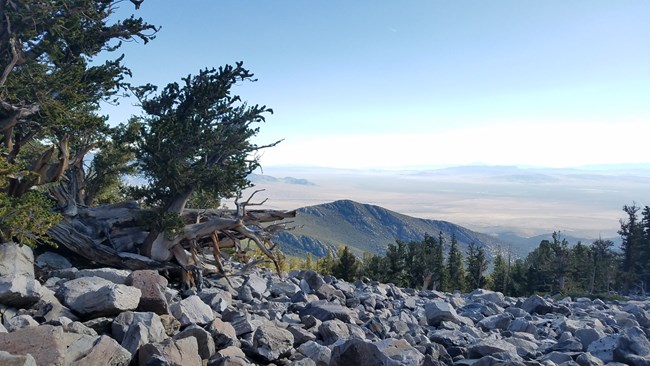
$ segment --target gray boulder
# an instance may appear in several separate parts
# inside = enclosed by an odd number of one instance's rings
[[[531,314],[538,313],[536,314],[543,315],[554,311],[554,306],[550,302],[543,298],[538,295],[532,295],[524,301],[521,308],[525,311]]]
[[[139,289],[129,286],[117,284],[105,279],[98,277],[81,277],[66,282],[62,285],[57,294],[64,304],[74,311],[83,316],[89,316],[98,317],[102,316],[115,315],[121,312],[136,309],[140,300],[141,292]]]
[[[612,334],[604,337],[593,342],[588,346],[587,351],[591,354],[600,359],[606,363],[614,361],[614,350],[618,343],[619,334]]]
[[[214,319],[214,315],[212,309],[197,296],[194,295],[170,305],[170,311],[173,316],[180,321],[181,325],[184,326],[191,324],[195,324],[206,325]]]
[[[272,296],[276,297],[285,296],[289,297],[293,296],[296,292],[300,291],[300,287],[288,280],[273,279],[269,287],[269,290]]]
[[[318,328],[318,332],[324,344],[328,345],[333,343],[340,339],[345,339],[350,338],[350,333],[348,328],[346,324],[340,320],[334,319],[323,322]]]
[[[600,366],[604,365],[604,362],[598,358],[589,353],[582,353],[576,358],[576,362],[581,366]]]
[[[513,318],[513,316],[509,313],[503,313],[487,317],[479,321],[476,325],[486,331],[493,330],[507,330]]]
[[[107,280],[115,284],[119,284],[123,285],[126,284],[127,279],[131,272],[127,270],[124,270],[112,268],[98,268],[94,269],[82,269],[75,273],[75,278],[90,277],[99,277]]]
[[[178,340],[189,337],[194,337],[197,341],[198,347],[198,351],[200,358],[206,360],[211,358],[216,352],[215,343],[211,333],[210,333],[199,326],[194,324],[189,326],[179,333],[172,338]]]
[[[503,353],[518,354],[516,346],[503,340],[499,339],[480,339],[479,341],[473,344],[468,347],[468,353],[470,358],[479,358],[497,353]]]
[[[147,330],[147,335],[146,339],[154,343],[159,342],[166,338],[165,328],[164,327],[160,317],[156,313],[150,312],[138,312],[126,311],[117,315],[112,324],[112,335],[118,342],[122,342],[129,331],[129,328],[139,323],[143,324]]]
[[[506,305],[504,295],[500,292],[496,292],[488,290],[482,289],[476,289],[469,294],[469,297],[474,301],[482,301],[495,304],[502,307]]]
[[[149,343],[141,347],[138,354],[138,360],[140,365],[172,365],[176,366],[189,365],[201,365],[202,363],[198,353],[198,344],[196,338],[192,337],[189,337],[178,340],[174,340],[169,338],[159,343]]]
[[[253,336],[253,348],[252,352],[256,355],[270,362],[276,361],[283,357],[288,356],[293,349],[293,335],[285,329],[280,328],[274,324],[269,322],[257,328]]]
[[[358,339],[350,339],[336,346],[332,349],[330,362],[329,366],[348,366],[352,365],[359,366],[407,366],[406,364],[402,364],[392,359],[382,352],[375,344]]]
[[[579,329],[575,331],[576,338],[578,338],[582,344],[583,351],[586,351],[592,343],[604,337],[606,333],[599,329],[591,328],[582,328],[584,329]]]
[[[314,361],[317,366],[326,366],[330,365],[331,355],[332,352],[330,348],[322,345],[314,341],[309,341],[300,345],[297,350],[306,357]]]
[[[36,362],[34,358],[31,354],[23,355],[13,355],[5,351],[0,351],[0,365],[7,366],[37,366]]]
[[[390,338],[375,343],[380,352],[387,356],[391,359],[398,362],[401,365],[420,365],[424,359],[424,355],[403,339],[399,339]]]
[[[441,322],[446,321],[450,321],[456,323],[460,323],[460,319],[458,315],[452,305],[447,302],[439,301],[435,301],[430,303],[426,304],[425,309],[425,314],[428,324],[434,326],[438,326]]]
[[[38,365],[64,366],[65,362],[66,346],[64,336],[63,328],[49,325],[42,325],[37,327],[22,328],[10,333],[0,333],[0,343],[2,350],[14,355],[24,355],[31,354]]]
[[[35,327],[40,324],[29,315],[25,314],[21,314],[11,318],[4,318],[4,325],[7,331],[12,332],[18,329],[30,327]]]
[[[24,276],[30,278],[34,278],[34,256],[31,248],[26,245],[20,245],[12,242],[0,244],[0,276]]]
[[[351,322],[351,311],[347,308],[340,305],[328,302],[324,300],[320,300],[309,303],[305,308],[300,311],[300,318],[310,315],[322,321],[325,321],[334,319],[338,319],[344,322]]]
[[[99,336],[79,335],[68,345],[65,360],[67,365],[73,366],[96,365],[119,366],[128,366],[131,360],[132,355],[129,351],[122,347],[112,338],[105,336]]]
[[[39,301],[41,297],[41,287],[40,283],[32,278],[22,275],[0,276],[0,304],[4,304],[10,306],[20,308],[27,308],[33,305]]]
[[[143,312],[154,312],[160,315],[169,313],[168,303],[165,292],[167,288],[168,282],[166,278],[158,274],[158,272],[153,270],[139,270],[131,273],[126,279],[125,284],[129,286],[133,286],[141,291],[141,297],[138,305],[137,310]]]
[[[53,252],[46,252],[36,257],[34,264],[40,268],[49,269],[63,269],[72,268],[72,265],[68,259],[61,255]]]
[[[640,366],[650,365],[650,342],[642,329],[638,327],[631,327],[629,328],[625,328],[619,338],[613,353],[614,360],[625,363],[629,365]]]
[[[231,346],[240,347],[240,342],[237,337],[237,334],[234,327],[230,323],[222,321],[221,319],[215,318],[207,327],[206,329],[211,335],[214,341],[216,349],[220,349],[225,348]]]

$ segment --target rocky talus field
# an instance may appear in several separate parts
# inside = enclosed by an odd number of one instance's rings
[[[535,296],[527,298],[511,298],[495,292],[480,290],[467,294],[412,290],[370,281],[347,282],[310,271],[292,271],[283,278],[264,268],[255,268],[238,276],[231,276],[232,287],[221,277],[206,278],[202,290],[180,292],[155,270],[128,271],[109,268],[87,269],[73,267],[67,259],[51,252],[35,256],[29,248],[6,244],[0,246],[0,365],[184,365],[236,366],[247,365],[340,366],[405,365],[650,365],[650,301],[641,299],[614,302],[579,298],[552,299]],[[233,273],[243,269],[238,263],[228,267]]]

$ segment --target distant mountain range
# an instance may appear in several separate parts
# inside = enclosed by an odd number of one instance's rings
[[[310,251],[316,258],[327,255],[328,250],[336,251],[339,246],[349,246],[359,257],[365,252],[384,255],[388,245],[399,239],[406,242],[423,240],[425,233],[437,238],[441,231],[446,239],[445,252],[448,250],[450,237],[455,234],[463,253],[471,242],[485,248],[490,258],[500,251],[505,255],[509,250],[514,258],[523,257],[536,248],[542,240],[551,240],[551,233],[529,237],[523,237],[511,232],[490,235],[474,231],[453,223],[445,221],[416,218],[402,214],[374,205],[360,203],[349,200],[339,200],[334,202],[300,208],[293,224],[296,229],[280,233],[273,239],[286,254],[303,257]],[[594,239],[579,238],[561,233],[561,237],[567,239],[571,246],[579,242],[590,244]],[[619,245],[620,240],[609,238]]]
[[[249,180],[256,185],[262,183],[277,183],[277,182],[289,184],[309,186],[316,186],[316,184],[306,179],[290,177],[278,178],[272,176],[266,175],[254,174],[250,174],[248,177]]]
[[[294,225],[297,229],[281,233],[274,238],[284,252],[290,255],[303,256],[310,252],[317,257],[325,256],[330,248],[335,252],[340,245],[349,246],[358,256],[365,252],[370,252],[374,254],[384,254],[388,244],[394,243],[397,239],[405,241],[418,241],[423,239],[426,233],[437,238],[440,231],[445,235],[447,249],[451,235],[455,235],[463,251],[472,242],[486,249],[491,257],[499,250],[506,250],[512,245],[492,236],[473,231],[450,222],[416,218],[405,215],[374,205],[360,203],[349,200],[341,200],[333,202],[298,209]]]

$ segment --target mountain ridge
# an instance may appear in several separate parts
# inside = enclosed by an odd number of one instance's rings
[[[336,251],[339,246],[346,245],[357,255],[367,252],[383,255],[387,246],[397,240],[408,241],[421,241],[426,233],[437,238],[442,231],[447,249],[452,234],[456,235],[457,240],[463,251],[472,242],[479,246],[484,247],[489,256],[493,256],[500,250],[505,251],[509,248],[516,250],[511,244],[493,236],[477,232],[447,221],[417,218],[406,215],[375,205],[357,202],[347,199],[299,208],[295,221],[296,229],[278,234],[274,240],[286,254],[302,256],[309,252],[318,257],[327,255],[328,250]],[[525,255],[516,251],[515,255]]]

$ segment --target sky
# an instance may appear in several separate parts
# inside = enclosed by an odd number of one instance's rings
[[[235,92],[250,104],[261,104],[273,108],[274,112],[261,127],[255,143],[264,144],[284,139],[278,146],[262,151],[261,166],[310,166],[353,169],[408,169],[472,164],[565,167],[607,164],[650,164],[647,143],[650,131],[650,2],[645,0],[555,0],[533,1],[511,0],[413,0],[409,1],[363,0],[190,1],[146,0],[135,14],[162,27],[155,40],[147,44],[128,42],[120,51],[125,53],[125,64],[132,69],[134,84],[151,83],[162,86],[205,68],[242,61],[260,80],[236,86]],[[138,110],[127,100],[117,107],[103,107],[113,124],[122,122]],[[133,13],[132,3],[124,1],[118,14]]]

